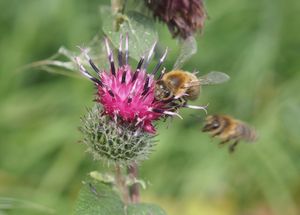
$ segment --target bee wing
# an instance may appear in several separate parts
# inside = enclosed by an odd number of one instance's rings
[[[201,85],[211,85],[220,84],[225,82],[229,80],[231,78],[225,73],[216,71],[212,71],[207,74],[199,78],[199,81]]]
[[[186,61],[192,57],[197,51],[197,44],[195,38],[192,36],[191,36],[187,38],[186,39],[181,41],[181,49],[179,55],[174,64],[173,69],[178,69],[182,68],[182,67]]]

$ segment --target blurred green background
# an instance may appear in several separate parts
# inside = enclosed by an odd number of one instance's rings
[[[229,155],[226,148],[218,148],[216,140],[212,141],[207,135],[200,132],[202,120],[190,116],[199,112],[187,110],[182,111],[185,120],[175,119],[168,129],[165,123],[159,126],[159,143],[151,157],[141,167],[141,178],[150,183],[147,189],[142,192],[142,200],[157,203],[171,215],[233,215],[265,215],[300,214],[300,97],[298,93],[300,85],[300,30],[299,26],[300,14],[300,1],[284,0],[210,0],[205,3],[209,14],[204,34],[197,36],[198,44],[198,52],[186,65],[187,70],[199,69],[202,74],[211,70],[225,71],[232,79],[224,85],[204,88],[200,99],[194,103],[201,104],[210,104],[208,113],[226,113],[246,121],[255,126],[259,134],[259,140],[254,144],[240,144],[235,154]],[[52,210],[57,214],[71,214],[82,181],[90,171],[103,168],[100,163],[95,163],[85,151],[85,147],[77,142],[81,137],[78,129],[80,118],[93,103],[93,86],[87,80],[54,74],[34,69],[20,70],[26,64],[47,58],[53,54],[63,45],[70,50],[77,51],[76,45],[86,44],[97,34],[102,36],[99,6],[110,2],[91,0],[47,0],[0,0],[0,7],[0,150],[0,214],[11,213],[2,197],[11,197],[28,201],[24,206],[37,209],[32,214],[43,214]],[[161,43],[169,47],[171,51],[165,65],[170,70],[178,54],[178,42],[172,38],[165,25],[157,24]],[[205,115],[200,111],[199,118]],[[23,208],[20,214],[27,210]]]

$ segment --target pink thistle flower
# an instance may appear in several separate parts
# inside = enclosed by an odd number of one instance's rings
[[[108,57],[110,64],[110,71],[100,70],[94,63],[85,51],[84,54],[91,67],[97,73],[98,77],[96,78],[89,73],[80,62],[79,58],[75,58],[82,74],[94,82],[97,88],[97,97],[96,101],[103,106],[103,114],[107,115],[119,122],[124,123],[133,127],[140,128],[149,133],[155,133],[156,131],[153,122],[169,116],[176,116],[181,117],[177,112],[179,107],[178,104],[174,104],[174,98],[172,98],[168,101],[160,101],[155,99],[154,90],[156,81],[160,80],[164,72],[165,68],[158,74],[161,66],[167,55],[167,48],[166,50],[151,73],[147,73],[146,69],[153,54],[156,43],[152,46],[146,59],[142,57],[135,68],[132,68],[128,63],[129,54],[128,43],[128,35],[126,35],[125,50],[125,55],[122,50],[122,35],[120,38],[120,44],[118,52],[118,68],[116,68],[112,51],[109,46],[107,37],[105,41]],[[156,79],[155,79],[156,75],[160,76]]]

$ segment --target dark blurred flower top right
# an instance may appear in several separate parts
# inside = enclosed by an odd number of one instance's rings
[[[174,38],[178,36],[184,39],[203,29],[205,20],[206,20],[207,14],[202,0],[163,0],[165,1],[157,0],[144,0],[149,9],[153,11],[153,16],[164,22],[168,25],[170,31]]]

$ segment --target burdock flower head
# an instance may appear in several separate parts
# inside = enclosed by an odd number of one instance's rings
[[[122,50],[122,35],[120,38],[120,44],[118,52],[118,67],[116,67],[114,60],[113,53],[106,38],[105,43],[110,65],[110,71],[106,71],[98,68],[89,56],[87,52],[83,50],[86,59],[97,76],[92,76],[81,63],[79,57],[75,58],[81,73],[92,81],[93,81],[97,89],[96,106],[82,119],[83,123],[81,130],[84,136],[84,141],[88,146],[88,150],[93,154],[95,159],[104,159],[113,162],[119,162],[123,164],[129,164],[146,158],[151,151],[154,142],[153,138],[156,131],[153,123],[162,118],[166,118],[172,116],[180,116],[177,112],[179,108],[185,106],[175,101],[179,100],[173,97],[164,101],[155,99],[155,83],[162,78],[164,71],[159,72],[162,64],[167,54],[166,50],[150,74],[146,72],[147,66],[154,52],[155,44],[151,48],[146,58],[142,57],[135,68],[131,67],[128,62],[129,55],[128,38],[126,34],[125,47],[125,54]]]
[[[165,22],[168,26],[173,36],[179,36],[185,39],[189,36],[193,34],[198,30],[202,30],[207,16],[204,5],[202,0],[167,0],[163,1],[159,0],[144,0],[149,9],[153,11],[153,15],[161,21]]]

